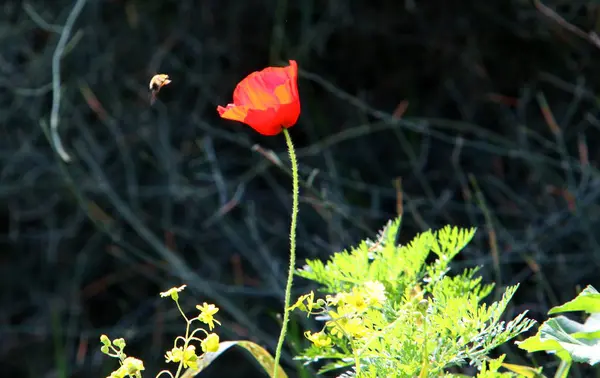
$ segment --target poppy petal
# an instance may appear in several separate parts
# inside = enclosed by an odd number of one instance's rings
[[[252,73],[238,83],[233,94],[233,104],[229,104],[225,107],[219,106],[217,110],[222,118],[238,121],[245,123],[263,135],[275,135],[281,132],[282,128],[292,127],[297,121],[301,110],[297,84],[298,67],[296,61],[290,60],[288,67],[270,67]]]
[[[280,118],[281,125],[287,128],[291,127],[296,124],[300,114],[300,104],[299,100],[289,104],[282,104],[279,110],[279,114],[281,115],[281,120]]]
[[[278,116],[278,108],[270,108],[265,110],[249,109],[246,118],[244,122],[261,134],[267,136],[271,136],[279,134],[283,128]]]
[[[273,92],[275,96],[280,104],[288,104],[293,103],[295,99],[292,92],[290,91],[290,87],[288,83],[286,83],[275,88]]]
[[[278,103],[277,99],[271,92],[264,89],[256,83],[260,80],[250,80],[241,82],[236,88],[234,92],[234,103],[239,106],[247,106],[259,109],[265,109]]]
[[[248,107],[240,106],[236,106],[232,104],[228,104],[227,107],[218,106],[217,110],[222,118],[242,122],[244,122],[248,111]]]

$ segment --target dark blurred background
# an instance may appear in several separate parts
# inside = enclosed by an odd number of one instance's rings
[[[158,292],[186,283],[181,303],[188,312],[204,300],[220,305],[221,340],[250,339],[273,351],[278,334],[287,262],[291,183],[284,137],[262,137],[244,125],[219,119],[215,107],[229,102],[236,83],[250,72],[296,59],[300,67],[301,119],[291,132],[298,151],[302,181],[298,236],[299,267],[306,258],[324,258],[367,237],[373,238],[386,221],[403,211],[402,242],[424,230],[448,224],[479,227],[474,241],[463,253],[454,268],[482,265],[485,279],[503,285],[522,283],[507,318],[529,308],[531,317],[543,320],[549,307],[568,301],[587,283],[600,287],[600,227],[599,118],[600,50],[593,33],[600,28],[600,7],[596,1],[547,0],[545,6],[526,0],[465,1],[181,0],[88,0],[72,28],[61,58],[59,132],[72,162],[64,164],[53,151],[45,135],[52,105],[52,58],[74,1],[3,1],[0,6],[0,367],[7,377],[105,377],[117,364],[99,352],[99,334],[128,339],[128,353],[144,359],[150,377],[164,364],[164,351],[185,326],[170,301],[158,298]],[[266,376],[240,351],[229,351],[203,374],[207,377],[254,377]],[[283,362],[291,377],[303,376],[291,356],[305,344],[301,330],[310,325],[302,316],[294,317]],[[148,82],[155,73],[169,73],[173,82],[161,91],[155,106],[148,106]],[[534,360],[510,346],[507,363],[545,364],[550,374],[556,365],[540,354]],[[310,289],[310,283],[297,279],[294,297]],[[271,150],[284,162],[281,168],[266,158]]]

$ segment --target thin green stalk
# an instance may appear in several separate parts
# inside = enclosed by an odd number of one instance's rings
[[[293,187],[291,223],[290,230],[290,253],[289,268],[286,286],[284,304],[284,313],[282,326],[276,350],[275,358],[272,377],[277,378],[278,369],[281,352],[287,329],[287,325],[289,321],[289,312],[291,292],[296,255],[296,232],[297,216],[299,204],[299,183],[297,159],[291,137],[287,129],[283,128],[283,133],[286,139],[291,165],[292,171]]]
[[[176,305],[186,322],[185,341],[183,347],[184,354],[187,349],[189,342],[189,335],[190,325],[191,323],[183,311],[178,301],[179,300],[175,300]],[[180,375],[183,367],[184,362],[184,358],[182,357],[175,375],[176,378],[181,376]]]
[[[555,378],[564,378],[568,377],[568,374],[571,366],[571,362],[566,361],[562,359],[555,375]]]

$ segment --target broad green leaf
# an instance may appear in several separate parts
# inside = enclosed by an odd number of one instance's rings
[[[596,313],[598,314],[593,314],[588,318],[584,324],[577,322],[562,316],[556,318],[563,330],[569,334],[573,337],[579,339],[600,339],[600,313]]]
[[[250,353],[259,364],[260,364],[270,377],[272,377],[274,363],[274,359],[269,352],[257,344],[249,341],[245,341],[231,341],[221,342],[219,345],[219,350],[216,352],[212,352],[206,353],[198,359],[198,363],[199,369],[195,370],[193,369],[189,369],[180,377],[185,378],[190,378],[195,376],[207,367],[224,352],[233,346],[237,346],[241,347]],[[285,372],[279,365],[277,376],[279,378],[288,378]]]
[[[579,338],[590,339],[600,339],[600,313],[591,314],[577,332],[573,333],[573,337]]]
[[[541,351],[545,351],[556,354],[562,360],[567,361],[584,362],[593,365],[600,362],[600,339],[590,339],[573,337],[582,330],[582,325],[563,316],[559,316],[548,320],[541,326],[536,335],[529,338],[522,342],[518,343],[519,347],[529,352]]]
[[[588,285],[576,298],[562,305],[553,308],[547,313],[550,315],[558,313],[577,311],[584,311],[587,313],[600,313],[600,294],[592,285]]]

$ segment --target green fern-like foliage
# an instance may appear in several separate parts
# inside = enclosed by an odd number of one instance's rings
[[[371,377],[432,377],[449,376],[447,368],[468,363],[477,365],[481,371],[481,377],[502,376],[515,376],[510,373],[496,373],[501,364],[491,362],[487,355],[491,350],[530,328],[535,323],[521,314],[507,323],[500,319],[518,286],[508,287],[499,301],[487,305],[482,301],[493,290],[493,285],[483,285],[477,275],[478,269],[467,269],[457,275],[449,276],[449,263],[472,239],[476,229],[462,229],[448,226],[436,231],[428,231],[418,235],[408,245],[396,245],[395,241],[400,225],[399,219],[389,223],[380,234],[377,241],[365,241],[355,248],[334,254],[329,261],[310,260],[296,274],[318,283],[326,298],[315,299],[313,292],[301,297],[293,307],[314,315],[325,324],[319,332],[307,332],[306,336],[313,344],[297,358],[307,363],[326,362],[320,372],[338,369],[346,370],[342,376]]]

